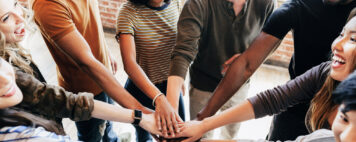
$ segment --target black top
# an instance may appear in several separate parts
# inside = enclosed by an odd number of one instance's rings
[[[302,74],[311,68],[321,63],[329,60],[331,48],[331,45],[334,40],[341,32],[346,22],[351,10],[356,7],[356,0],[347,5],[333,6],[326,5],[320,0],[290,0],[284,4],[273,13],[266,22],[263,31],[280,39],[284,39],[284,36],[292,29],[294,41],[294,53],[289,68],[289,72],[292,79]]]
[[[331,49],[331,45],[333,41],[340,33],[345,24],[351,10],[356,7],[356,0],[346,5],[342,5],[334,6],[326,5],[320,0],[291,0],[286,2],[271,15],[264,26],[263,31],[280,39],[284,39],[284,36],[292,29],[294,41],[294,53],[289,66],[289,72],[292,79],[302,74],[312,67],[329,60]],[[308,101],[306,104],[300,104],[274,117],[269,136],[269,140],[293,140],[300,135],[304,135],[309,133],[304,124],[305,115],[309,107]]]

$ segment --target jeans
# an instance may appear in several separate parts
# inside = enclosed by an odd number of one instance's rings
[[[145,95],[132,81],[133,80],[128,79],[125,85],[125,89],[135,98],[143,105],[146,107],[154,110],[155,108],[156,107],[152,106],[152,99]],[[138,126],[134,126],[136,130],[136,141],[139,142],[152,142],[152,138],[150,134],[145,130]],[[179,103],[179,115],[184,121],[185,119],[184,108],[184,104],[182,96],[182,94],[180,94]],[[165,94],[167,89],[167,81],[164,81],[164,82],[156,84],[155,85],[161,92]]]
[[[78,131],[78,140],[84,141],[87,142],[118,142],[119,140],[116,134],[113,130],[113,126],[112,122],[95,118],[92,118],[86,121],[80,121],[75,123],[77,127]],[[107,94],[103,92],[93,97],[96,101],[97,100],[105,102],[110,104],[114,104],[111,98],[107,96]]]

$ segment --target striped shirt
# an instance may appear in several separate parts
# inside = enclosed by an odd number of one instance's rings
[[[46,131],[43,127],[39,127],[35,128],[26,126],[17,126],[15,127],[4,127],[0,129],[0,141],[3,142],[36,142],[40,141],[53,142],[74,142],[72,139],[71,141],[69,136],[64,136],[58,135],[52,132]]]
[[[170,3],[165,5],[159,9],[150,8],[145,5],[136,5],[129,1],[121,7],[117,22],[117,37],[121,34],[131,34],[134,36],[136,48],[136,61],[144,71],[148,77],[154,84],[163,82],[163,81],[167,80],[169,68],[169,64],[171,56],[171,53],[176,42],[177,28],[177,24],[179,16],[180,10],[180,0],[171,0]]]

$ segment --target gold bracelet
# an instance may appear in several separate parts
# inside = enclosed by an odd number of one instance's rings
[[[155,96],[152,102],[152,106],[155,106],[155,102],[158,97],[164,94],[160,92],[160,93]]]

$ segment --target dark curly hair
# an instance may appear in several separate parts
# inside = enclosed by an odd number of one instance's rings
[[[147,4],[149,0],[128,0],[131,2],[138,5],[143,5]],[[164,2],[168,3],[172,0],[164,0]]]

